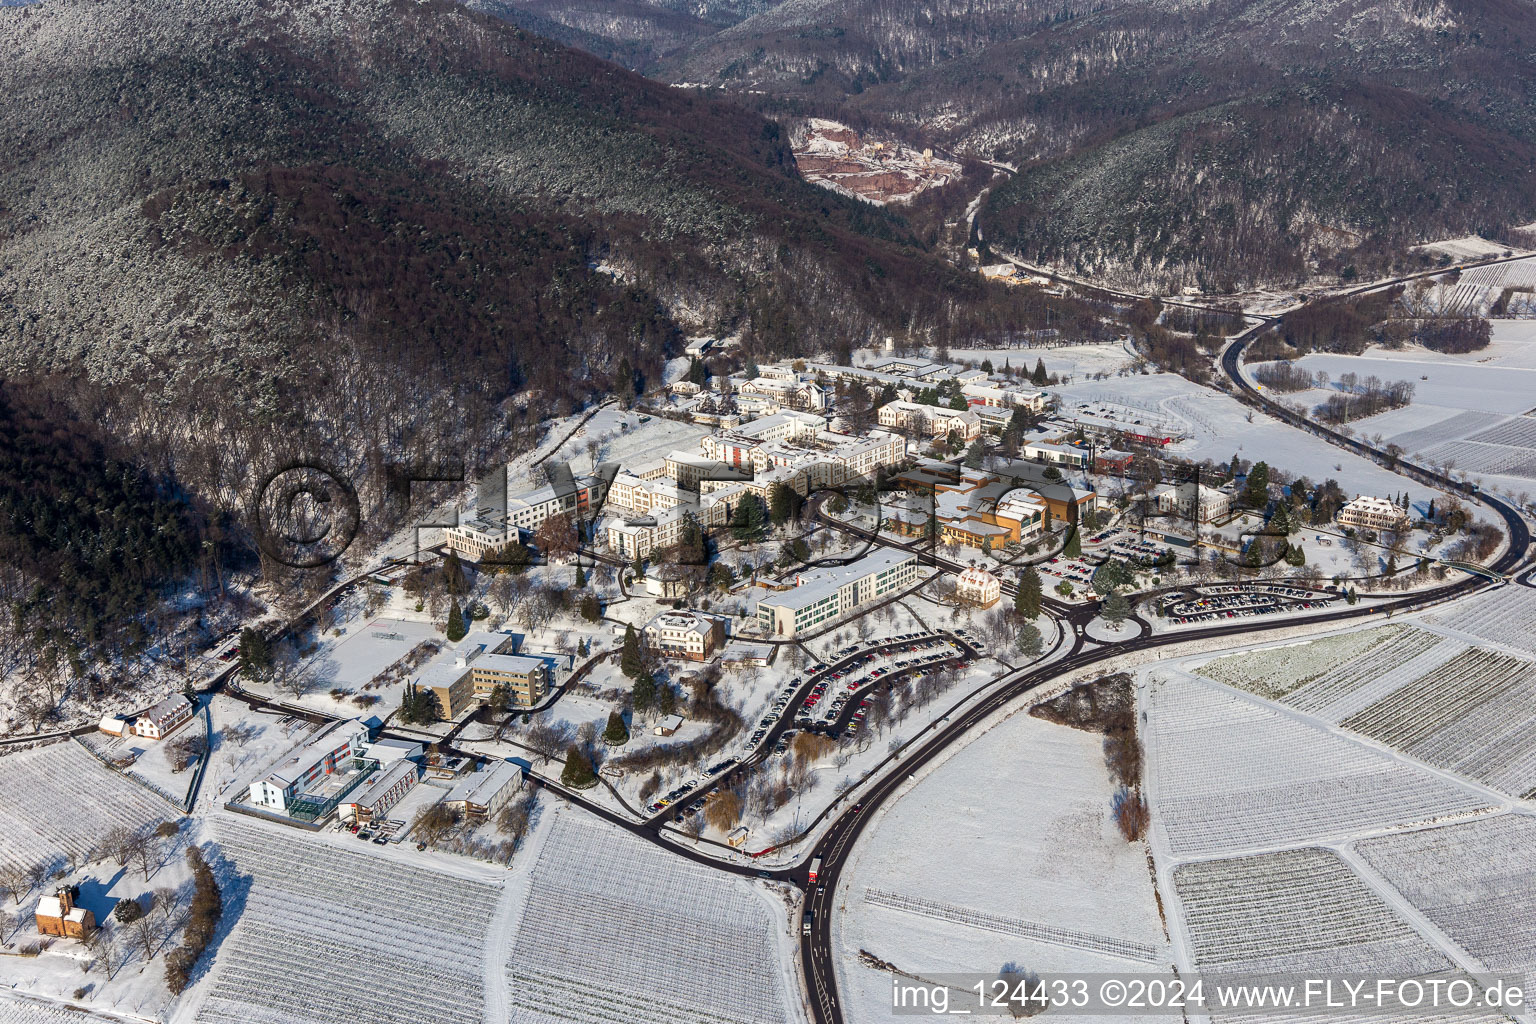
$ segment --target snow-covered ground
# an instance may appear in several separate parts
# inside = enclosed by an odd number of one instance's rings
[[[313,836],[280,826],[221,814],[213,824],[220,855],[228,867],[228,900],[237,901],[238,915],[221,946],[207,983],[196,992],[195,1024],[296,1024],[335,1017],[340,1006],[366,1007],[367,1018],[380,1024],[404,1024],[493,1019],[488,1002],[505,1000],[504,992],[486,993],[486,981],[498,976],[500,937],[494,930],[506,927],[505,872],[460,870],[454,873],[428,866],[412,851],[366,845],[349,836]]]
[[[1175,670],[1164,670],[1146,686],[1148,723],[1145,737],[1155,832],[1164,851],[1176,858],[1228,855],[1301,845],[1327,837],[1360,835],[1482,812],[1505,803],[1494,794],[1463,784],[1293,712]]]
[[[1123,841],[1109,817],[1114,788],[1105,768],[1100,736],[1054,724],[1020,713],[977,737],[919,780],[863,833],[841,878],[832,934],[847,1019],[864,1022],[891,1019],[891,975],[860,964],[861,950],[922,978],[938,974],[994,974],[1010,962],[1039,973],[1076,971],[1167,972],[1172,959],[1160,920],[1144,844]]]
[[[1135,358],[1121,341],[1097,344],[1001,349],[964,349],[950,350],[951,361],[977,366],[984,360],[991,360],[995,372],[1002,372],[1005,368],[1033,370],[1038,361],[1043,361],[1047,371],[1061,379],[1074,381],[1099,375],[1117,375],[1128,372]]]
[[[1152,809],[1152,845],[1181,970],[1233,973],[1296,971],[1360,972],[1402,975],[1459,970],[1536,976],[1536,925],[1532,925],[1535,821],[1527,798],[1536,784],[1536,741],[1530,736],[1536,704],[1536,665],[1440,623],[1505,617],[1487,605],[1515,588],[1467,598],[1450,611],[1380,627],[1155,664],[1141,670],[1148,788]]]
[[[768,887],[680,858],[580,812],[557,808],[524,890],[513,940],[503,939],[505,981],[510,999],[502,1015],[485,1019],[525,1024],[571,1021],[588,1024],[791,1024],[804,1019],[791,970],[793,938],[784,902]]]
[[[1342,374],[1354,372],[1361,378],[1374,375],[1385,381],[1408,380],[1416,386],[1413,404],[1349,424],[1359,437],[1382,438],[1382,444],[1395,444],[1419,460],[1437,466],[1448,464],[1489,488],[1516,495],[1536,488],[1536,410],[1536,321],[1495,320],[1493,340],[1485,350],[1455,356],[1413,347],[1400,350],[1372,349],[1360,356],[1316,353],[1296,361],[1310,372],[1326,372],[1335,383]],[[1292,404],[1315,405],[1327,396],[1315,390],[1278,396]]]
[[[1062,400],[1064,413],[1069,416],[1079,406],[1107,403],[1140,413],[1145,422],[1186,435],[1168,449],[1171,453],[1193,459],[1230,460],[1234,454],[1319,481],[1333,477],[1350,494],[1390,495],[1407,489],[1418,498],[1427,496],[1424,486],[1389,471],[1375,463],[1262,414],[1252,412],[1231,397],[1172,374],[1154,374],[1080,383],[1056,389]]]
[[[0,866],[44,866],[52,870],[87,859],[100,839],[113,825],[146,826],[177,816],[178,811],[171,804],[102,764],[76,742],[70,740],[4,755],[0,760],[6,783],[0,789]]]

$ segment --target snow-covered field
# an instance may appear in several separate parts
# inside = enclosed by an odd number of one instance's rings
[[[1397,976],[1415,976],[1451,969],[1452,963],[1404,921],[1331,850],[1301,849],[1238,858],[1180,865],[1173,877],[1191,941],[1193,962],[1202,970],[1228,974],[1299,974],[1322,971],[1331,974],[1380,973]]]
[[[0,761],[6,777],[0,793],[0,865],[61,867],[65,857],[80,861],[87,860],[99,840],[116,824],[143,827],[177,816],[178,811],[162,799],[107,768],[72,740],[5,755]]]
[[[1079,383],[1056,389],[1068,417],[1080,405],[1110,404],[1135,413],[1146,422],[1168,427],[1186,437],[1168,448],[1171,453],[1194,459],[1230,460],[1234,454],[1319,481],[1332,477],[1349,493],[1385,495],[1408,489],[1417,497],[1427,497],[1423,486],[1389,471],[1375,463],[1263,415],[1251,412],[1231,397],[1172,374],[1153,374]]]
[[[1351,423],[1357,434],[1395,444],[1421,461],[1436,465],[1452,464],[1454,469],[1481,479],[1483,486],[1516,495],[1536,487],[1536,417],[1527,414],[1536,412],[1536,320],[1494,320],[1493,340],[1486,350],[1454,356],[1414,347],[1397,350],[1372,349],[1362,356],[1313,353],[1296,362],[1306,370],[1326,372],[1335,382],[1343,374],[1354,373],[1363,378],[1374,375],[1385,381],[1408,380],[1415,385],[1412,405]],[[1307,405],[1318,404],[1325,395],[1315,390],[1280,396],[1285,401]],[[1536,275],[1536,263],[1518,265]]]
[[[1001,372],[1006,368],[1033,370],[1038,361],[1043,361],[1048,373],[1064,380],[1077,380],[1101,374],[1115,375],[1128,370],[1134,358],[1120,341],[1102,344],[990,350],[980,349],[951,350],[950,356],[953,361],[978,367],[983,360],[991,360],[996,372]]]
[[[1491,971],[1521,973],[1529,983],[1536,983],[1536,819],[1526,814],[1508,814],[1485,820],[1362,841],[1356,848],[1360,857],[1438,928]]]
[[[123,1018],[96,1014],[76,1006],[49,1003],[0,992],[0,1024],[120,1024]]]
[[[787,1024],[801,1019],[800,1004],[790,987],[787,920],[763,887],[674,856],[598,820],[558,810],[532,871],[525,904],[505,966],[512,1002],[508,1019],[516,1024],[546,1024],[553,1021],[641,1024]]]
[[[1502,647],[1536,655],[1536,588],[1513,585],[1503,587],[1491,593],[1480,595],[1429,615],[1427,621],[1437,626],[1472,636]]]
[[[310,1024],[317,1020],[340,1019],[340,1007],[352,1006],[377,1024],[455,1024],[482,1019],[487,958],[495,953],[496,938],[490,934],[503,887],[486,877],[462,877],[404,861],[405,852],[391,857],[372,845],[355,849],[288,829],[227,816],[215,820],[219,850],[238,876],[226,883],[239,906],[236,925],[221,945],[206,993],[194,1019],[199,1024]]]
[[[1528,658],[1470,644],[1476,629],[1528,643],[1530,618],[1536,618],[1536,591],[1514,585],[1462,601],[1453,609],[1427,616],[1423,625],[1400,624],[1340,633],[1306,641],[1215,658],[1198,666],[1199,675],[1278,701],[1322,724],[1335,726],[1516,798],[1536,793],[1536,666]]]
[[[1272,699],[1278,699],[1332,671],[1341,663],[1352,660],[1397,637],[1407,628],[1399,625],[1365,630],[1352,630],[1274,647],[1236,653],[1215,658],[1200,666],[1199,675]]]
[[[1489,796],[1257,698],[1172,670],[1159,670],[1146,687],[1148,722],[1145,739],[1154,829],[1173,856],[1182,858],[1265,850],[1333,837],[1361,835],[1482,812],[1494,805]]]
[[[1109,817],[1114,788],[1105,768],[1100,736],[1018,714],[976,738],[918,781],[899,801],[886,805],[861,838],[841,879],[833,935],[847,1019],[861,1022],[891,1019],[890,975],[859,963],[861,949],[916,975],[995,972],[1011,961],[1034,971],[1156,971],[1172,961],[1159,918],[1144,844],[1124,842]]]

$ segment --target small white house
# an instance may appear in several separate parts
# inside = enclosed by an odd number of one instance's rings
[[[162,738],[190,719],[195,711],[194,705],[185,696],[178,694],[167,698],[139,716],[134,725],[134,732],[141,737],[157,740]]]
[[[683,724],[685,720],[681,714],[672,714],[661,719],[654,729],[655,735],[664,736],[673,736]]]

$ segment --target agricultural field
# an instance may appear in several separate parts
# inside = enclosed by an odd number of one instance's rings
[[[1468,649],[1467,643],[1415,628],[1400,631],[1385,643],[1345,661],[1286,694],[1280,702],[1334,724],[1395,692],[1399,688],[1453,660]]]
[[[1146,688],[1146,752],[1154,831],[1174,857],[1211,856],[1360,835],[1483,812],[1492,805],[1487,797],[1292,712],[1184,674],[1159,671]]]
[[[1355,845],[1356,853],[1433,924],[1490,971],[1519,973],[1536,984],[1536,819],[1523,814],[1508,814],[1484,820],[1363,841]]]
[[[505,969],[508,988],[516,996],[509,1008],[513,1024],[547,1024],[554,1021],[642,1024],[786,1024],[800,1016],[788,973],[787,926],[753,883],[680,858],[599,821],[558,812],[532,871],[522,915]]]
[[[1409,925],[1333,851],[1311,848],[1224,860],[1182,864],[1174,871],[1173,878],[1191,943],[1191,956],[1198,970],[1229,974],[1280,974],[1324,971],[1329,974],[1377,973],[1406,977],[1450,970],[1453,963]]]
[[[1388,645],[1401,636],[1406,626],[1388,626],[1375,629],[1349,631],[1275,647],[1240,652],[1216,658],[1198,667],[1198,675],[1270,699],[1279,699],[1329,674],[1341,663],[1359,659],[1378,647]]]
[[[1425,620],[1431,624],[1479,638],[1495,644],[1536,655],[1536,589],[1517,585],[1509,585],[1458,603],[1449,608],[1427,616]]]
[[[243,902],[234,928],[219,948],[206,996],[193,1019],[199,1024],[297,1024],[336,1017],[339,1006],[366,1007],[365,1019],[378,1024],[453,1024],[482,1018],[486,947],[502,886],[426,868],[384,855],[375,848],[352,849],[324,839],[232,817],[220,817],[214,827],[221,855],[230,860],[243,883],[230,885],[226,898]]]
[[[1168,969],[1173,959],[1159,917],[1143,842],[1127,843],[1115,829],[1109,809],[1116,789],[1105,766],[1101,735],[1020,713],[996,725],[920,776],[910,792],[881,809],[859,840],[841,877],[838,902],[847,912],[834,918],[832,938],[849,1021],[891,1021],[889,973],[867,966],[862,951],[918,976],[996,970],[1012,960],[1037,971],[1134,971],[1143,974]]]
[[[1378,701],[1342,720],[1341,725],[1438,767],[1481,781],[1515,797],[1536,793],[1536,667],[1527,661],[1476,647],[1399,687]]]
[[[1371,461],[1265,416],[1249,422],[1249,410],[1229,395],[1193,383],[1174,374],[1160,373],[1086,381],[1054,389],[1066,409],[1076,409],[1081,403],[1126,410],[1146,424],[1169,427],[1182,437],[1167,449],[1187,459],[1229,461],[1234,454],[1319,481],[1332,477],[1349,493],[1392,494],[1407,488],[1418,498],[1428,498],[1427,490]],[[1522,413],[1536,404],[1521,405],[1530,391],[1530,382],[1493,381],[1495,395],[1486,403],[1468,408],[1503,408]],[[1383,379],[1401,379],[1411,371],[1401,368],[1382,374]],[[1362,377],[1376,371],[1361,367],[1358,371]],[[1330,373],[1348,372],[1348,368],[1329,368]],[[1314,370],[1309,361],[1316,356],[1309,356],[1301,363]],[[1526,374],[1502,374],[1506,377],[1524,378]],[[1363,421],[1353,425],[1364,434]]]
[[[0,1024],[120,1024],[121,1018],[96,1014],[78,1007],[52,1004],[0,992]]]
[[[99,839],[114,825],[148,826],[179,815],[177,808],[109,769],[73,740],[4,755],[0,760],[6,774],[6,784],[0,788],[0,848],[0,865],[44,866],[53,868],[88,859]]]

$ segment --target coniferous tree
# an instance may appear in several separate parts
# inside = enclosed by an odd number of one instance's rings
[[[746,543],[756,542],[761,536],[767,523],[767,514],[761,499],[749,493],[742,496],[734,511],[731,524],[732,534],[739,541]]]
[[[240,672],[244,677],[252,679],[265,679],[272,670],[274,659],[270,644],[262,632],[254,628],[246,627],[241,632],[239,643],[240,650],[239,659]]]
[[[1045,386],[1048,382],[1048,375],[1042,358],[1038,358],[1037,363],[1032,374],[1031,379],[1032,384],[1038,387]]]
[[[626,677],[633,679],[638,679],[644,670],[639,638],[632,624],[626,624],[626,628],[621,655],[621,670]]]
[[[657,687],[654,679],[648,671],[643,671],[636,677],[632,687],[631,700],[634,712],[638,715],[646,715],[655,707],[657,694]]]
[[[1259,461],[1252,466],[1246,480],[1243,495],[1243,503],[1251,508],[1264,509],[1268,503],[1268,492],[1269,468],[1265,462]]]
[[[587,789],[597,784],[597,778],[591,760],[578,744],[573,743],[568,748],[561,778],[562,784],[571,789]]]
[[[630,737],[622,715],[619,711],[615,710],[610,712],[605,730],[602,735],[604,740],[610,745],[617,746],[626,743]]]
[[[1120,590],[1114,589],[1109,592],[1103,603],[1103,615],[1106,621],[1117,627],[1130,615],[1130,608],[1128,600]]]
[[[466,634],[464,615],[457,597],[453,597],[449,611],[445,634],[446,638],[449,642],[457,642],[463,639]]]
[[[1042,581],[1039,571],[1033,566],[1026,566],[1021,574],[1015,601],[1015,610],[1027,619],[1035,620],[1042,611],[1043,593]]]
[[[1075,524],[1069,527],[1069,534],[1064,549],[1064,554],[1068,557],[1079,557],[1081,554],[1081,547],[1080,530]]]

